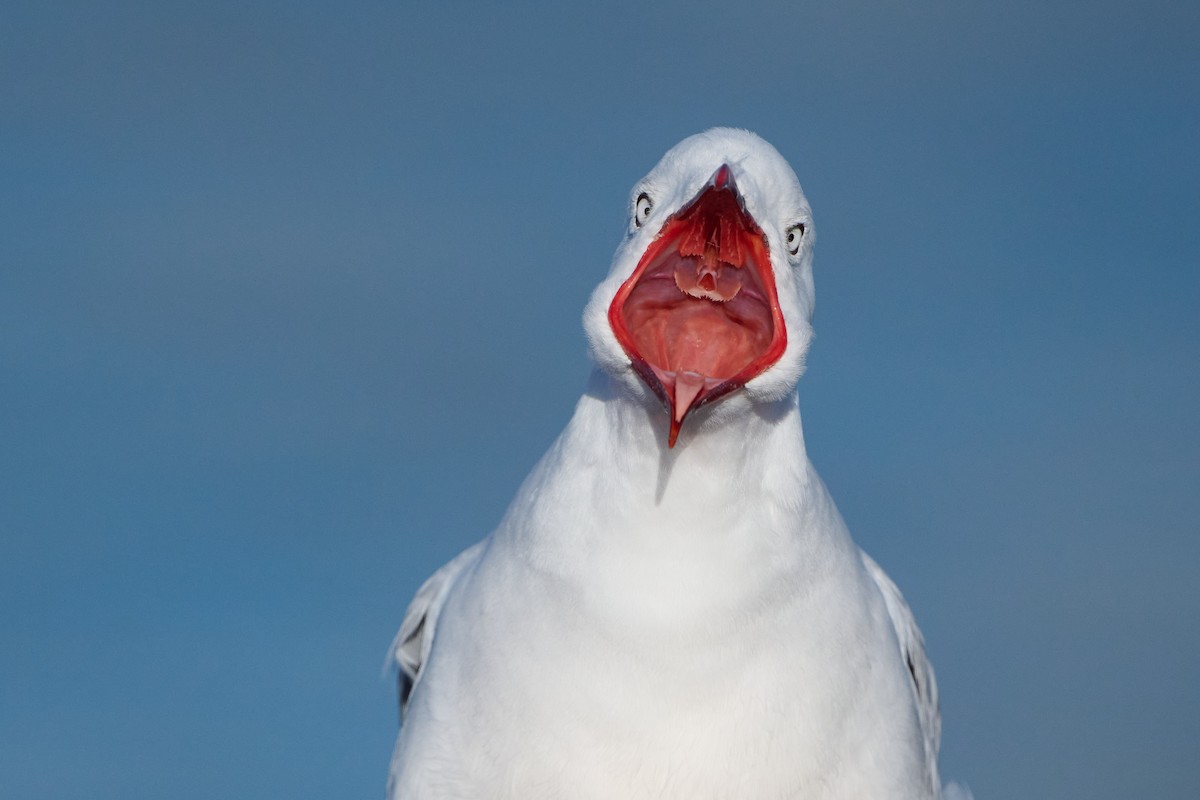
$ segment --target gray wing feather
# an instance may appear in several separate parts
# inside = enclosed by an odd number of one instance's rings
[[[902,657],[909,671],[924,742],[928,772],[936,797],[940,789],[937,765],[941,724],[937,685],[932,665],[926,655],[924,640],[911,611],[898,588],[878,565],[867,554],[860,551],[861,557],[867,572],[881,592],[899,644]]]
[[[398,669],[398,687],[400,714],[402,720],[412,693],[420,679],[422,666],[428,659],[435,635],[437,619],[451,588],[464,571],[477,562],[485,543],[481,541],[461,553],[434,573],[419,589],[409,605],[399,631],[391,647],[391,657]]]

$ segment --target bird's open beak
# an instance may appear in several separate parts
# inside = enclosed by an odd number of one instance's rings
[[[786,346],[786,335],[765,234],[745,208],[729,165],[722,165],[698,195],[665,222],[658,235],[647,248],[630,278],[622,284],[610,306],[608,316],[612,330],[641,378],[665,404],[670,417],[668,444],[673,448],[686,415],[692,410],[735,391],[778,361]]]

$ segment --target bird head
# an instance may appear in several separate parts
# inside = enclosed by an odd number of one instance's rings
[[[715,425],[758,404],[779,401],[795,390],[812,335],[813,285],[811,268],[813,235],[811,210],[793,170],[771,145],[748,131],[720,127],[687,138],[670,150],[630,192],[627,231],[615,254],[608,277],[594,290],[583,317],[593,359],[631,393],[665,407],[667,441],[673,447],[686,418],[707,406],[705,417]]]

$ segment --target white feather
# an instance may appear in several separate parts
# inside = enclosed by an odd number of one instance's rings
[[[394,800],[502,799],[659,800],[894,798],[933,800],[940,794],[936,762],[939,723],[935,684],[919,632],[899,591],[871,559],[860,553],[806,454],[795,389],[812,333],[812,236],[790,258],[783,244],[786,228],[802,220],[812,230],[811,212],[791,169],[771,146],[746,131],[717,129],[683,141],[635,188],[629,207],[644,190],[656,199],[646,226],[630,228],[583,316],[596,370],[567,427],[523,485],[496,531],[440,570],[417,592],[394,646],[394,657],[411,691],[393,759],[389,795]],[[663,220],[687,201],[722,162],[731,166],[747,206],[767,237],[789,344],[780,360],[733,395],[693,413],[676,449],[666,448],[662,408],[634,373],[607,323],[607,308]]]

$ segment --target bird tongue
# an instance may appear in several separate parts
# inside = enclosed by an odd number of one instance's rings
[[[665,386],[673,386],[672,404],[669,437],[669,442],[673,443],[676,439],[684,418],[699,394],[703,391],[711,392],[724,381],[709,377],[693,371],[685,371],[668,374],[656,367],[652,367]]]
[[[680,424],[684,416],[699,392],[705,388],[706,383],[715,385],[717,381],[695,372],[687,371],[680,373],[676,373],[674,384],[674,397],[672,415],[674,424]]]

